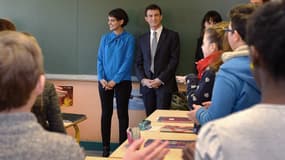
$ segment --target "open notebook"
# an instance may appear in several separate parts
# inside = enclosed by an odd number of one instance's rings
[[[174,123],[191,123],[194,122],[187,117],[181,117],[165,116],[159,116],[157,119],[158,122]]]
[[[193,128],[192,126],[183,126],[169,125],[165,125],[166,126],[162,126],[160,129],[161,132],[165,132],[180,133],[192,133],[190,134],[194,133]]]
[[[169,142],[168,147],[168,148],[177,149],[182,149],[186,146],[185,145],[191,142],[196,142],[193,140],[166,140]],[[149,139],[145,142],[144,147],[145,147],[151,144],[155,139]]]

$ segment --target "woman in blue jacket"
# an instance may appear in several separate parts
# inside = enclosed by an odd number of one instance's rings
[[[97,70],[99,85],[99,91],[101,103],[102,112],[101,117],[101,132],[103,144],[103,157],[109,157],[110,145],[111,123],[113,111],[113,99],[115,94],[116,100],[116,105],[119,122],[119,140],[120,144],[123,143],[127,136],[126,131],[129,122],[128,109],[129,98],[131,93],[132,88],[131,83],[131,74],[132,66],[135,44],[135,40],[133,36],[129,33],[125,31],[123,27],[127,25],[128,21],[128,16],[126,12],[120,8],[116,8],[118,9],[111,10],[108,15],[108,22],[109,28],[111,32],[106,34],[102,36],[98,52],[97,66]]]

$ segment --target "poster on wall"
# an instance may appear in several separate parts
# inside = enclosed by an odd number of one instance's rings
[[[73,106],[73,86],[59,86],[63,88],[61,89],[66,92],[65,94],[59,97],[59,103],[61,107],[69,107]]]

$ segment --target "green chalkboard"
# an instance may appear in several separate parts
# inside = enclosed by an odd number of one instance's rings
[[[191,72],[193,68],[193,60],[196,44],[196,40],[199,34],[200,26],[200,22],[204,14],[209,10],[218,10],[226,20],[228,11],[235,4],[247,2],[247,0],[167,0],[0,0],[0,17],[12,20],[16,25],[18,30],[29,32],[37,38],[42,48],[45,60],[45,69],[47,73],[60,74],[79,74],[96,75],[96,67],[97,51],[101,35],[108,32],[107,19],[107,13],[112,9],[120,7],[126,10],[130,18],[130,22],[125,28],[136,37],[148,30],[148,27],[144,20],[144,8],[151,3],[156,3],[162,8],[163,16],[163,25],[180,33],[181,47],[181,55],[180,62],[177,73],[180,74]]]

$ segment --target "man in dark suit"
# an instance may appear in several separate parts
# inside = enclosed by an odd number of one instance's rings
[[[138,50],[136,60],[136,69],[137,77],[141,84],[140,92],[142,93],[147,116],[151,114],[154,110],[159,109],[169,109],[171,104],[172,93],[178,90],[177,87],[175,76],[176,69],[179,61],[180,47],[179,37],[178,33],[170,30],[162,26],[161,22],[162,20],[162,15],[160,7],[154,4],[148,5],[145,10],[145,20],[149,25],[150,31],[144,34],[139,38],[138,43]]]

